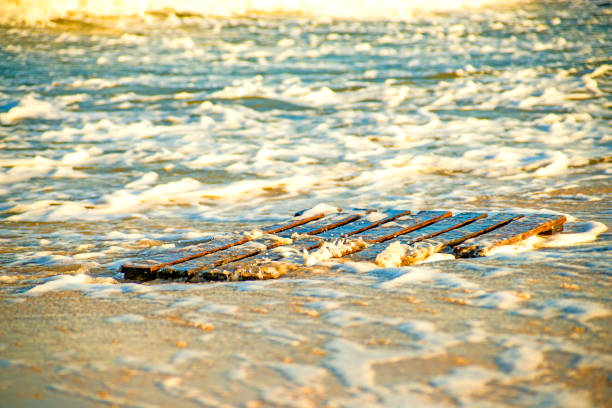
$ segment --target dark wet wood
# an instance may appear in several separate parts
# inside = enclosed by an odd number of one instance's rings
[[[374,221],[369,221],[365,218],[358,218],[373,211],[365,210],[357,210],[360,212],[347,217],[345,213],[335,214],[331,217],[326,217],[315,224],[304,225],[302,234],[310,235],[317,233],[314,237],[298,237],[290,244],[280,248],[284,244],[276,243],[267,246],[269,250],[263,253],[256,253],[241,262],[226,262],[222,265],[201,265],[191,269],[187,268],[182,264],[160,270],[159,277],[170,275],[175,277],[179,276],[191,282],[210,280],[234,280],[257,279],[277,277],[303,264],[304,251],[312,250],[321,246],[325,239],[331,239],[359,234],[410,213],[408,210],[388,210],[384,212],[385,217]],[[418,218],[418,222],[424,223],[443,214],[427,213]],[[384,232],[396,234],[397,228]]]
[[[290,234],[295,238],[290,244],[277,239],[265,243],[258,240],[251,242],[266,245],[258,248],[247,245],[236,246],[214,254],[198,258],[188,262],[172,265],[162,268],[160,275],[172,274],[172,276],[189,276],[186,272],[191,271],[192,279],[200,279],[213,273],[217,276],[221,276],[219,270],[223,271],[221,279],[226,280],[226,275],[238,269],[252,271],[261,270],[260,266],[267,262],[285,262],[287,268],[291,265],[300,263],[303,258],[303,251],[312,250],[321,246],[325,238],[332,238],[336,236],[350,236],[361,233],[396,219],[410,211],[402,210],[396,210],[385,212],[386,217],[375,221],[369,221],[362,217],[374,211],[368,210],[356,210],[352,215],[349,211],[329,215],[317,221],[276,235],[285,238]],[[416,218],[421,223],[440,216],[442,212],[427,212]],[[273,249],[287,244],[288,248],[265,254],[260,257],[254,257],[263,251]],[[247,258],[249,265],[243,264],[230,265],[223,268],[218,267]],[[284,253],[294,253],[293,257],[280,256]],[[386,232],[396,233],[396,228]],[[317,234],[315,238],[303,237]]]
[[[156,269],[165,269],[164,273],[169,273],[170,269],[175,273],[179,273],[179,271],[200,270],[204,269],[215,268],[227,263],[236,261],[256,255],[263,251],[287,244],[287,242],[283,243],[282,238],[286,239],[292,236],[309,235],[315,235],[350,223],[359,219],[365,214],[363,210],[355,210],[353,211],[346,211],[330,214],[315,221],[284,230],[275,235],[275,237],[258,239],[227,247],[213,253],[207,253],[201,256],[180,262],[174,262]]]
[[[373,212],[362,218],[348,224],[318,234],[319,237],[326,239],[336,239],[343,238],[361,233],[389,222],[395,220],[400,217],[411,214],[409,210],[385,210],[380,212],[385,217],[377,220],[376,216],[377,212]],[[373,221],[368,220],[368,218],[372,219]]]
[[[304,251],[318,247],[323,241],[315,237],[305,237],[299,239],[290,245],[280,246],[244,259],[218,266],[207,265],[188,270],[181,269],[180,265],[162,269],[157,278],[164,279],[166,275],[179,276],[186,281],[193,282],[212,280],[216,281],[262,279],[277,278],[281,276],[303,264]]]
[[[360,239],[369,244],[383,242],[424,227],[434,223],[444,218],[450,217],[453,214],[449,211],[421,211],[414,215],[403,216],[392,222],[386,223],[365,231],[359,233],[353,234],[348,238],[351,240]]]
[[[198,276],[194,279],[213,274],[221,280],[239,280],[268,278],[281,276],[304,266],[304,252],[318,249],[322,244],[331,240],[322,234],[304,241],[300,240],[291,245],[282,248],[286,253],[269,256],[268,252],[236,264],[228,264],[220,268],[206,270],[203,276],[200,270],[194,273]],[[365,242],[373,243],[386,241],[408,232],[424,227],[451,215],[450,211],[422,211],[415,215],[391,214],[392,220],[379,220],[385,222],[375,222],[373,227],[366,230],[360,223],[351,223],[353,230],[347,227],[343,228],[344,239],[343,252],[337,256],[344,256],[365,248]],[[335,234],[329,234],[333,240]],[[312,238],[318,238],[318,241],[313,241]]]
[[[217,238],[210,241],[195,245],[154,255],[149,258],[124,264],[121,268],[121,272],[124,273],[125,279],[136,279],[140,280],[140,276],[146,276],[148,280],[155,276],[154,272],[165,267],[185,262],[236,246],[244,244],[252,240],[250,237],[239,233],[229,234],[221,235]],[[294,219],[266,227],[262,228],[262,232],[271,234],[282,233],[291,230],[320,219],[324,217],[324,214],[318,214],[313,216]]]
[[[175,270],[188,270],[201,267],[204,265],[215,267],[231,262],[253,256],[277,245],[278,241],[274,235],[267,235],[246,243],[232,247],[183,262],[158,268],[159,270],[171,268]]]
[[[405,234],[401,235],[394,240],[406,245],[410,245],[428,238],[430,238],[463,226],[482,218],[486,218],[488,214],[482,213],[467,212],[457,214],[450,217],[444,218],[432,224]],[[374,261],[379,253],[381,253],[388,245],[387,241],[371,245],[363,250],[351,255],[350,258],[355,261]]]
[[[401,262],[404,265],[412,264],[425,259],[429,256],[442,250],[447,247],[457,245],[469,239],[488,232],[507,224],[516,219],[523,217],[523,214],[498,213],[477,220],[461,227],[453,229],[430,238],[421,240],[413,244],[407,246],[406,251],[402,257]]]
[[[349,210],[330,214],[315,221],[304,225],[297,226],[294,228],[279,232],[277,235],[281,237],[290,237],[296,234],[317,235],[325,232],[353,222],[359,219],[370,212],[374,212],[374,210]]]
[[[513,221],[510,223],[491,232],[484,234],[458,245],[454,249],[455,255],[459,257],[467,257],[484,256],[493,248],[504,245],[510,245],[526,239],[534,235],[551,231],[560,227],[565,223],[566,217],[561,215],[545,214],[533,214]]]
[[[369,213],[373,211],[356,209],[329,214],[291,220],[261,229],[265,233],[233,233],[220,235],[206,241],[189,242],[185,247],[165,253],[154,254],[146,259],[123,265],[121,270],[126,279],[143,281],[155,279],[168,279],[192,282],[221,280],[273,279],[306,267],[306,260],[317,263],[330,257],[346,257],[353,260],[373,260],[381,266],[413,264],[436,252],[449,250],[459,257],[483,256],[496,246],[512,244],[535,234],[555,233],[562,229],[565,217],[557,215],[535,214],[526,217],[521,214],[464,212],[453,216],[450,211],[422,211],[413,215],[405,210],[385,210],[383,218]],[[385,251],[390,242],[394,243],[393,251]]]

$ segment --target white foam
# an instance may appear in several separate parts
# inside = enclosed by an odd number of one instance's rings
[[[212,16],[222,16],[226,17],[245,14],[278,12],[340,18],[377,19],[408,19],[413,17],[415,13],[456,10],[468,7],[474,8],[498,2],[497,0],[432,0],[426,3],[414,0],[406,1],[390,0],[374,6],[366,0],[342,0],[326,1],[314,0],[310,1],[298,0],[289,2],[281,0],[236,0],[226,3],[221,3],[208,0],[203,1],[187,0],[178,5],[170,0],[147,0],[136,2],[125,0],[115,0],[110,7],[91,0],[85,0],[76,3],[68,0],[38,2],[37,7],[33,7],[30,1],[22,0],[21,1],[4,3],[0,10],[3,24],[47,22],[56,19],[75,15],[114,16],[144,15],[146,11],[169,10],[185,11]],[[167,24],[172,24],[172,16],[167,19]]]
[[[376,222],[380,221],[388,217],[388,215],[381,211],[375,211],[366,215],[365,219],[369,222],[373,223]]]
[[[154,286],[132,283],[119,283],[116,279],[107,277],[93,277],[82,273],[75,275],[58,275],[35,280],[35,286],[22,293],[27,296],[35,296],[44,294],[49,292],[66,291],[76,291],[92,297],[113,297],[128,293],[143,294],[155,292],[174,291],[195,291],[208,290],[214,287],[214,285],[186,285],[179,283],[158,284]]]
[[[198,310],[201,312],[217,313],[219,314],[234,315],[238,313],[240,307],[236,305],[216,304],[212,304]]]
[[[120,315],[107,318],[106,321],[110,322],[111,323],[140,323],[145,321],[145,320],[144,316],[136,314],[122,314],[124,315]]]
[[[301,343],[307,341],[307,338],[288,329],[276,327],[277,323],[271,320],[260,320],[242,324],[247,327],[251,333],[261,334],[271,341],[273,341],[286,346],[297,346]]]
[[[520,309],[515,312],[520,314],[544,319],[561,318],[576,320],[580,322],[585,322],[591,319],[608,316],[612,312],[604,306],[598,303],[589,301],[574,299],[552,299],[548,300],[536,301],[529,305],[529,308]]]
[[[293,293],[294,296],[315,297],[325,298],[342,299],[351,295],[345,291],[329,288],[316,287],[318,288],[304,288],[297,291]]]
[[[605,224],[598,222],[586,222],[582,223],[575,223],[575,229],[582,230],[581,232],[555,234],[545,240],[539,245],[543,247],[561,247],[574,245],[582,243],[594,241],[601,233],[605,232],[608,228]]]
[[[375,385],[374,378],[375,374],[373,368],[373,364],[387,363],[399,361],[406,358],[410,358],[413,354],[408,350],[403,349],[397,350],[367,348],[349,340],[339,338],[331,341],[324,347],[330,352],[323,364],[333,372],[344,385],[351,387],[371,387]]]
[[[511,291],[497,291],[499,292],[485,293],[471,299],[467,300],[468,304],[479,307],[498,309],[509,310],[517,309],[522,301],[529,299],[529,295],[522,293],[518,293]]]
[[[322,214],[322,215],[326,215],[334,213],[340,211],[340,208],[323,203],[320,203],[315,206],[303,212],[298,218],[306,218]]]
[[[279,372],[290,381],[303,386],[311,386],[316,383],[321,381],[323,377],[327,374],[326,370],[320,367],[312,365],[291,363],[276,363],[274,364],[270,364],[269,367]]]
[[[498,372],[479,366],[467,366],[453,369],[449,374],[436,377],[431,380],[431,384],[437,387],[447,394],[456,398],[465,398],[470,396],[474,392],[484,388],[484,386],[496,380],[503,378],[503,375]]]
[[[330,259],[342,257],[346,254],[354,252],[359,249],[367,247],[367,244],[362,239],[354,240],[348,239],[346,240],[342,239],[331,242],[325,242],[318,248],[314,251],[309,252],[305,251],[303,252],[304,265],[309,266],[318,264]]]
[[[148,172],[139,179],[125,185],[125,187],[129,189],[143,189],[153,184],[157,181],[159,177],[157,173],[153,172]]]
[[[42,284],[33,287],[25,292],[26,295],[40,295],[48,292],[69,290],[67,291],[83,291],[96,292],[100,290],[106,290],[117,284],[117,281],[111,278],[96,278],[83,274],[76,275],[60,275],[42,279]]]
[[[405,257],[408,246],[398,241],[394,241],[387,246],[384,250],[379,253],[376,257],[375,263],[380,267],[386,268],[397,267],[402,266],[402,259]]]
[[[0,122],[7,125],[26,118],[49,119],[55,119],[60,117],[60,112],[55,105],[45,100],[37,99],[38,95],[32,94],[28,94],[22,98],[19,104],[5,113],[0,113]]]
[[[170,358],[170,363],[174,365],[180,365],[190,363],[193,361],[199,361],[207,359],[209,357],[209,353],[201,350],[184,349],[177,352]]]
[[[189,37],[180,37],[176,38],[163,38],[162,41],[163,47],[170,50],[177,49],[192,49],[195,45],[193,40]]]
[[[378,287],[384,289],[393,289],[412,284],[432,284],[437,287],[449,288],[478,289],[478,285],[463,278],[456,274],[442,272],[433,268],[422,266],[417,267],[388,268],[382,269],[376,269],[368,272],[369,275],[376,276],[379,280]]]
[[[541,351],[528,345],[522,345],[522,346],[510,348],[501,353],[497,360],[498,365],[501,370],[513,376],[518,376],[522,378],[527,378],[536,376],[538,373],[538,369],[544,361],[544,356]]]
[[[429,357],[446,353],[448,348],[452,347],[464,342],[471,343],[477,343],[485,341],[488,336],[482,327],[476,322],[468,322],[468,330],[457,333],[451,333],[438,330],[432,322],[417,320],[411,320],[397,325],[396,329],[411,336],[413,341],[405,344],[415,350],[415,355],[422,358]]]

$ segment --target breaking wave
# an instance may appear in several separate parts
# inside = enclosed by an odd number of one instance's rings
[[[230,17],[257,14],[282,14],[349,19],[391,19],[396,20],[409,19],[421,13],[450,11],[468,8],[477,8],[498,3],[508,4],[507,0],[332,0],[229,0],[221,2],[214,0],[186,0],[177,5],[173,0],[109,0],[105,1],[91,0],[6,0],[0,3],[0,24],[17,25],[47,24],[59,19],[79,19],[85,17],[108,17],[141,16],[160,13],[193,16]]]

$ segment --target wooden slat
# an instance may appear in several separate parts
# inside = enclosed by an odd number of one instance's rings
[[[331,230],[353,222],[359,219],[368,213],[375,211],[373,210],[349,210],[336,213],[333,213],[315,221],[304,225],[297,226],[294,228],[284,231],[277,232],[277,235],[283,237],[290,237],[295,234],[317,235],[329,230]]]
[[[479,219],[487,217],[486,213],[465,212],[454,215],[448,218],[444,218],[432,224],[397,237],[393,242],[397,241],[406,245],[410,245],[428,238],[436,236],[449,231],[453,229],[461,227]],[[374,261],[379,253],[380,253],[388,246],[389,242],[380,242],[372,245],[352,255],[351,259],[355,261]]]
[[[217,267],[223,264],[253,256],[262,251],[282,245],[282,241],[277,239],[267,239],[263,238],[249,242],[250,246],[243,243],[233,246],[183,262],[166,265],[159,269],[166,269],[170,268],[176,271],[186,271],[194,269]],[[359,219],[364,214],[362,210],[351,210],[328,215],[313,222],[282,231],[275,235],[279,237],[286,238],[297,235],[314,235],[341,226],[345,225]]]
[[[470,212],[461,213],[453,216],[450,211],[422,211],[414,215],[405,210],[384,210],[384,216],[369,215],[373,210],[354,209],[325,215],[294,218],[278,224],[262,228],[263,234],[243,233],[222,234],[206,241],[182,241],[182,248],[162,253],[154,253],[142,260],[122,265],[122,271],[126,279],[136,280],[171,279],[193,282],[211,280],[236,280],[277,278],[291,271],[305,267],[305,259],[318,261],[333,257],[345,257],[358,261],[374,259],[382,266],[413,263],[424,259],[435,252],[452,250],[457,257],[485,256],[493,247],[515,243],[535,234],[555,233],[562,230],[565,217],[557,215],[535,214],[525,217],[521,214],[497,213],[490,214]],[[386,249],[390,241],[402,244],[393,248],[393,257]],[[307,253],[320,248],[320,253]],[[402,255],[398,260],[396,249]]]
[[[289,245],[277,247],[267,251],[256,254],[246,259],[236,260],[216,267],[209,265],[187,270],[176,267],[164,268],[158,272],[157,279],[178,279],[190,282],[239,280],[276,278],[303,264],[303,251],[320,245],[322,241],[316,237],[304,237]]]
[[[349,224],[323,232],[317,236],[326,239],[337,239],[361,233],[394,220],[402,216],[411,214],[409,210],[384,210],[379,213],[377,212],[373,212],[364,217]],[[378,219],[377,214],[381,214],[382,218]]]
[[[500,227],[516,219],[523,217],[522,214],[497,213],[484,218],[479,219],[464,226],[447,231],[431,238],[425,239],[408,246],[407,250],[401,260],[402,265],[409,265],[425,259],[432,254],[436,253],[449,246],[454,246],[476,236],[483,234]]]
[[[334,249],[334,257],[344,257],[356,253],[373,244],[384,242],[427,226],[452,215],[451,211],[422,211],[415,215],[411,215],[403,216],[394,221],[380,225],[374,228],[351,235],[346,238],[341,240],[341,245],[336,245]],[[316,248],[308,248],[311,250]]]
[[[415,215],[411,215],[403,216],[392,222],[383,224],[374,228],[356,234],[352,234],[349,239],[360,239],[370,244],[387,241],[396,237],[424,227],[445,218],[449,217],[453,214],[449,211],[421,211]]]
[[[386,212],[384,218],[376,221],[369,221],[358,218],[364,214],[358,210],[357,214],[349,215],[345,213],[334,214],[307,226],[302,227],[303,235],[319,234],[312,237],[299,237],[286,248],[273,252],[241,254],[236,257],[233,251],[239,247],[224,251],[218,255],[228,254],[232,259],[222,264],[209,262],[207,257],[199,258],[193,261],[163,268],[159,276],[165,275],[180,276],[190,281],[211,280],[243,279],[247,276],[260,276],[264,273],[269,274],[273,271],[288,270],[303,264],[303,252],[317,248],[327,239],[334,236],[354,236],[365,233],[369,228],[379,227],[383,224],[396,219],[409,212],[396,210]],[[418,217],[413,217],[409,223],[405,222],[384,230],[384,237],[380,232],[374,235],[380,240],[387,236],[391,237],[402,231],[432,222],[448,213],[442,212],[424,212]],[[268,249],[276,248],[278,244],[268,245]],[[283,256],[283,252],[293,254],[293,256]],[[234,262],[248,257],[248,259],[240,263]]]
[[[534,235],[547,232],[558,228],[566,221],[566,217],[561,215],[547,214],[532,214],[514,221],[500,228],[467,241],[455,247],[454,252],[456,256],[463,257],[485,256],[492,248],[504,245],[510,245],[526,239]]]
[[[125,263],[121,268],[121,272],[124,273],[125,279],[152,279],[154,272],[162,268],[184,262],[235,246],[243,244],[250,241],[250,237],[243,234],[235,233],[223,235],[218,239],[195,245],[154,255],[146,259]],[[320,219],[324,217],[324,214],[317,214],[317,215],[290,220],[270,226],[262,228],[263,233],[286,233],[286,231],[291,230]]]
[[[163,267],[158,275],[152,274],[150,276],[169,276],[180,277],[191,280],[212,279],[213,275],[225,280],[230,271],[236,277],[236,270],[261,272],[262,268],[268,270],[273,268],[289,270],[303,263],[302,252],[315,249],[321,246],[324,241],[317,235],[315,239],[309,238],[299,239],[287,247],[286,251],[296,250],[297,256],[292,257],[272,256],[266,253],[256,257],[262,250],[256,251],[242,245],[218,253],[213,257],[209,255],[186,262]],[[302,235],[306,235],[333,230],[334,227],[342,227],[343,234],[349,235],[345,255],[363,248],[363,241],[372,242],[381,242],[430,224],[445,217],[451,216],[451,212],[439,211],[423,211],[416,215],[399,217],[391,226],[377,222],[374,228],[366,230],[362,223],[355,224],[354,220],[358,219],[361,214],[349,215],[345,213],[340,213],[325,217],[312,224],[299,227],[298,231],[303,231]],[[249,265],[243,264],[235,266],[226,264],[240,260],[247,258]],[[269,245],[268,249],[274,248],[279,245]],[[278,236],[288,235],[292,230]],[[274,265],[263,265],[267,262]]]

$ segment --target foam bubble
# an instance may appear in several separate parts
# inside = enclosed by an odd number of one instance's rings
[[[528,308],[520,309],[515,312],[520,314],[544,319],[561,318],[576,320],[580,322],[585,322],[592,319],[610,315],[611,311],[601,304],[594,302],[576,299],[552,299],[533,302]]]
[[[601,233],[605,232],[608,228],[604,223],[594,222],[575,223],[573,230],[578,230],[581,232],[569,233],[562,233],[553,235],[549,238],[543,241],[539,246],[546,247],[561,247],[574,245],[582,243],[594,241]]]
[[[60,117],[60,112],[55,105],[47,101],[37,98],[39,95],[31,94],[26,94],[21,100],[18,105],[12,108],[7,113],[0,113],[0,122],[6,125],[9,125],[20,120],[29,118],[46,119],[55,119]]]
[[[136,314],[122,314],[124,315],[115,316],[107,318],[106,321],[110,322],[111,323],[137,323],[144,322],[145,320],[144,316]]]

